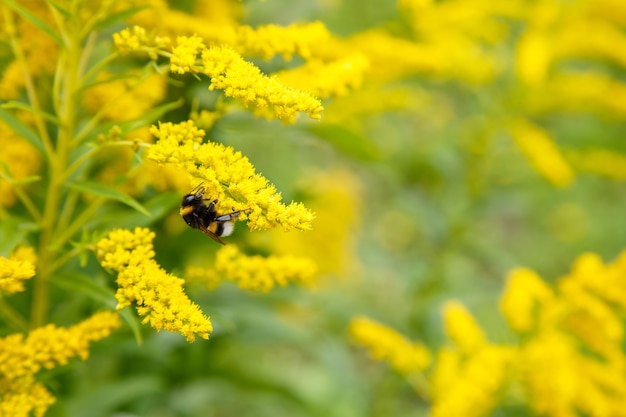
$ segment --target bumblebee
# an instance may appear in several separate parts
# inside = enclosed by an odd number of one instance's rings
[[[201,183],[188,194],[183,197],[180,210],[180,214],[185,222],[192,228],[199,229],[218,243],[225,244],[220,238],[222,236],[229,236],[234,231],[234,220],[240,215],[243,210],[221,215],[218,214],[215,208],[218,201],[217,199],[211,200],[207,206],[206,202],[210,200],[204,198],[205,188]]]

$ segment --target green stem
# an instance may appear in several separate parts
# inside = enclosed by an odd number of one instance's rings
[[[21,332],[28,330],[28,324],[24,317],[7,303],[4,299],[0,298],[0,315],[9,323]]]
[[[63,47],[59,52],[59,60],[63,63],[57,67],[63,73],[60,75],[58,96],[54,98],[60,122],[58,129],[55,157],[50,160],[48,172],[49,176],[48,187],[41,224],[41,230],[37,268],[37,274],[34,281],[33,296],[31,311],[31,327],[38,327],[46,323],[49,307],[49,298],[50,282],[53,272],[50,267],[57,255],[58,247],[53,247],[54,233],[64,189],[63,177],[69,161],[70,146],[76,125],[78,78],[79,65],[81,54],[81,39],[68,32],[63,20],[56,10],[51,7],[51,12],[63,39]]]
[[[15,56],[15,60],[21,65],[25,82],[25,87],[31,107],[35,110],[34,115],[34,122],[38,132],[42,140],[46,154],[51,158],[53,157],[53,146],[44,121],[37,113],[37,111],[42,112],[41,108],[34,84],[24,55],[21,46],[18,41],[15,32],[15,28],[11,13],[7,7],[2,8],[5,25],[5,30],[9,36],[11,47]]]
[[[60,248],[90,219],[102,205],[107,200],[103,197],[97,197],[83,210],[79,216],[75,218],[73,222],[56,236],[55,239],[50,245],[54,248]]]

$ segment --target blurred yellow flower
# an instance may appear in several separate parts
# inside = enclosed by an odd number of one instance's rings
[[[271,78],[261,73],[259,68],[246,61],[233,49],[227,46],[212,46],[206,47],[202,39],[197,36],[179,36],[173,49],[170,61],[170,71],[180,74],[189,73],[195,74],[200,73],[207,75],[211,79],[210,90],[218,89],[223,91],[226,96],[240,99],[246,107],[251,106],[257,115],[263,115],[269,119],[277,118],[284,122],[289,123],[294,121],[298,112],[307,113],[312,119],[320,119],[323,108],[319,100],[308,93],[284,86],[275,78]]]
[[[0,292],[13,293],[19,292],[24,290],[24,280],[31,278],[35,275],[36,256],[33,247],[18,247],[9,258],[4,257],[0,257]]]
[[[224,208],[228,211],[245,210],[239,218],[248,220],[248,225],[251,229],[264,230],[280,227],[286,231],[294,229],[309,230],[315,215],[299,203],[281,204],[281,196],[265,177],[255,172],[254,167],[245,156],[229,147],[214,142],[202,143],[205,132],[196,127],[192,120],[178,124],[160,123],[158,127],[153,126],[152,133],[160,140],[148,150],[148,158],[161,164],[172,164],[188,174],[195,183],[203,182],[207,198],[218,199],[218,208]]]
[[[355,343],[368,349],[369,354],[373,359],[386,362],[399,373],[406,374],[417,372],[424,372],[429,366],[431,362],[431,355],[428,349],[420,343],[407,340],[403,335],[396,331],[373,320],[363,316],[359,316],[352,319],[349,326],[349,333]]]
[[[516,144],[529,161],[540,174],[554,185],[560,187],[567,187],[575,180],[575,173],[566,161],[558,148],[550,136],[549,132],[524,119],[517,119],[510,123],[511,136]]]
[[[57,366],[67,364],[70,359],[77,356],[84,360],[88,357],[90,343],[105,338],[121,324],[117,313],[105,311],[97,313],[80,323],[68,328],[63,328],[50,324],[31,331],[26,337],[21,334],[13,334],[0,339],[0,408],[0,416],[27,416],[33,413],[38,416],[43,416],[47,408],[53,403],[54,399],[43,385],[36,382],[33,376],[43,368],[51,369]]]
[[[163,329],[179,333],[186,337],[189,342],[193,342],[197,336],[207,339],[212,328],[209,318],[203,315],[199,307],[188,298],[183,289],[184,280],[169,274],[160,267],[153,258],[155,255],[152,243],[155,234],[146,228],[137,228],[133,231],[119,229],[112,231],[96,245],[96,253],[103,267],[118,271],[116,298],[118,302],[117,310],[135,303],[139,314],[144,317],[142,323],[148,323],[158,331]]]
[[[315,61],[311,60],[301,66],[291,69],[282,71],[275,74],[283,83],[300,90],[309,92],[315,96],[324,98],[334,96],[342,96],[348,94],[349,90],[359,88],[363,82],[364,76],[369,67],[369,62],[363,54],[352,54],[330,62]]]
[[[274,255],[266,257],[258,255],[249,256],[241,253],[235,245],[229,245],[221,248],[217,253],[215,263],[215,271],[221,278],[235,282],[238,287],[242,289],[264,292],[268,292],[275,286],[285,286],[292,282],[308,286],[313,285],[317,269],[315,263],[308,258],[284,255],[285,256]]]
[[[485,345],[486,341],[485,335],[483,331],[470,313],[461,303],[453,301],[448,301],[443,307],[443,314],[446,333],[449,339],[453,341],[462,352],[467,353],[477,350]]]
[[[18,181],[34,175],[40,171],[41,163],[41,154],[36,148],[23,138],[18,135],[4,122],[0,121],[0,147],[2,151],[0,154],[0,207],[9,207],[16,203],[17,197],[12,181]]]
[[[498,403],[498,399],[510,374],[509,369],[514,360],[515,350],[505,346],[485,345],[466,357],[461,351],[449,348],[444,348],[438,352],[435,368],[431,377],[433,402],[430,416],[435,417],[445,417],[452,416],[475,417],[486,416]]]
[[[506,286],[500,301],[500,309],[507,321],[510,328],[517,332],[523,333],[534,329],[536,326],[537,315],[540,308],[545,306],[551,302],[554,296],[552,289],[532,270],[525,268],[518,268],[509,272],[506,283]]]

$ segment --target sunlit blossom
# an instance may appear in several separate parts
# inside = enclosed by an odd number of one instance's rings
[[[42,416],[48,407],[53,403],[54,399],[44,386],[36,382],[33,376],[42,369],[50,369],[67,364],[71,358],[78,357],[84,360],[88,357],[90,344],[106,337],[121,324],[117,313],[104,311],[95,314],[89,318],[73,326],[66,328],[60,327],[50,324],[31,331],[28,335],[18,334],[12,334],[0,339],[0,409],[0,415],[23,416],[28,416],[31,412],[38,416]]]
[[[118,272],[116,297],[119,309],[135,304],[139,315],[144,317],[142,323],[148,323],[157,330],[166,330],[180,333],[191,343],[197,336],[207,339],[212,328],[209,318],[204,315],[197,304],[193,303],[186,295],[183,288],[184,280],[167,273],[153,259],[155,255],[152,243],[155,234],[146,228],[137,228],[133,231],[118,229],[111,232],[97,244],[97,254],[103,267],[114,270]]]
[[[233,245],[229,245],[220,249],[217,253],[215,261],[215,269],[217,274],[224,279],[235,282],[238,287],[242,289],[264,292],[271,290],[275,286],[285,286],[290,283],[297,283],[310,286],[314,283],[317,267],[311,259],[303,257],[271,255],[266,257],[258,255],[245,255]]]
[[[264,230],[280,227],[285,231],[295,229],[306,230],[311,228],[314,214],[299,203],[282,204],[280,194],[268,180],[256,172],[254,167],[247,158],[230,147],[212,142],[202,143],[205,132],[197,128],[192,120],[178,124],[162,123],[152,128],[152,132],[158,139],[157,143],[151,147],[148,153],[149,158],[161,164],[172,164],[193,179],[194,185],[202,182],[207,196],[213,199],[218,199],[218,209],[227,212],[238,210],[244,210],[239,218],[248,220],[248,225],[251,229]]]
[[[24,281],[35,276],[35,268],[36,256],[33,248],[29,247],[20,247],[9,257],[0,257],[0,292],[13,293],[24,290]]]
[[[483,346],[486,342],[485,334],[468,310],[460,303],[453,301],[449,301],[443,307],[443,314],[447,336],[464,352],[471,352]]]
[[[565,187],[571,184],[575,178],[575,174],[563,156],[551,137],[549,132],[534,124],[524,119],[518,119],[510,123],[511,135],[516,144],[532,165],[539,173],[556,186]]]
[[[392,368],[401,373],[406,374],[425,371],[431,362],[431,355],[429,351],[425,346],[418,342],[412,342],[395,330],[366,317],[360,316],[352,319],[349,328],[349,332],[355,343],[367,348],[370,355],[373,359],[387,362]]]

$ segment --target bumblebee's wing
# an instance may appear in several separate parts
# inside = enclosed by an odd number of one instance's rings
[[[219,243],[223,245],[227,244],[226,243],[220,239],[220,237],[200,224],[199,225],[199,229],[214,240]]]

